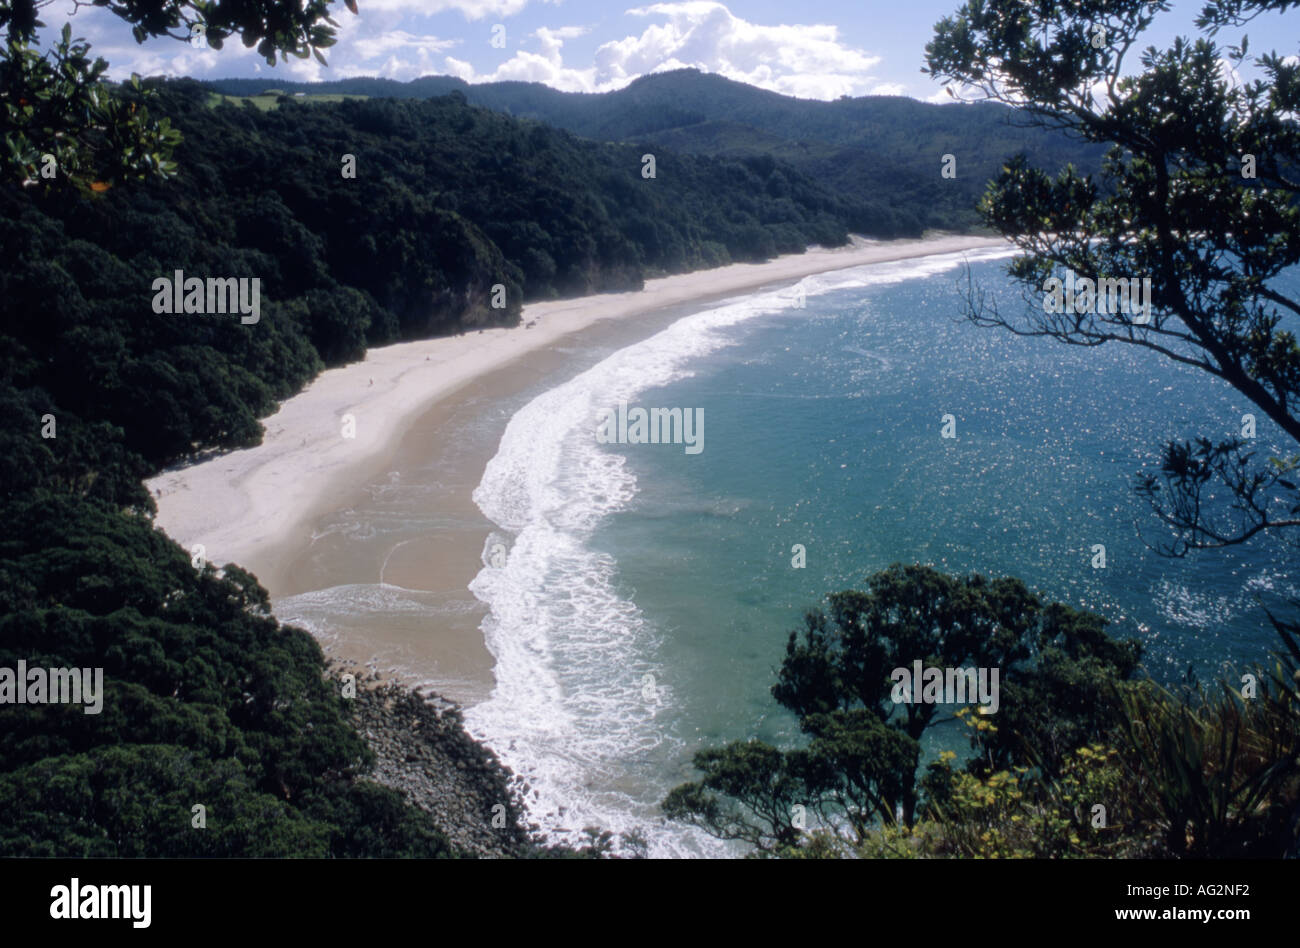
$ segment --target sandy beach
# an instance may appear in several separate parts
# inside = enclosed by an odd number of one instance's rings
[[[946,236],[914,241],[858,241],[842,249],[815,249],[763,263],[737,265],[649,280],[643,290],[526,305],[520,327],[488,330],[372,349],[363,361],[326,371],[264,421],[266,434],[261,445],[163,473],[146,483],[158,501],[157,525],[188,550],[200,544],[207,559],[220,566],[231,561],[251,570],[276,599],[349,583],[389,583],[457,603],[457,618],[433,642],[426,629],[365,629],[326,646],[336,660],[383,670],[376,656],[402,654],[409,665],[413,646],[440,670],[449,697],[465,702],[485,696],[491,685],[491,659],[476,632],[482,611],[471,608],[465,585],[479,568],[488,525],[469,497],[489,456],[461,457],[438,465],[436,435],[459,401],[471,393],[480,403],[511,392],[559,367],[546,351],[599,323],[617,328],[623,345],[664,328],[663,313],[841,268],[1005,245],[1001,238]],[[454,539],[439,544],[410,544],[386,552],[377,564],[313,567],[308,556],[321,534],[315,528],[321,517],[357,501],[358,492],[387,471],[403,469],[399,454],[435,456],[435,463],[447,472],[431,504],[447,517],[447,536]]]

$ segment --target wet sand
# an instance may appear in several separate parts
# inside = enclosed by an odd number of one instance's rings
[[[356,594],[360,607],[340,625],[335,609],[330,630],[314,628],[331,659],[430,686],[466,705],[490,694],[493,661],[478,630],[486,610],[465,587],[482,567],[485,545],[492,528],[471,497],[510,417],[529,397],[598,362],[612,351],[653,335],[679,318],[719,300],[797,281],[805,276],[872,263],[1005,245],[997,238],[943,237],[919,241],[872,242],[647,281],[645,290],[527,305],[520,326],[372,349],[364,361],[327,371],[265,421],[264,444],[163,473],[146,485],[158,496],[157,524],[187,549],[201,543],[208,559],[220,565],[233,561],[254,572],[271,594],[277,615],[289,621],[296,611],[309,619],[317,596]],[[344,436],[350,420],[356,434]]]

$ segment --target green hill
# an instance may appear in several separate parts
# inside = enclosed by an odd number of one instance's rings
[[[0,855],[173,856],[447,856],[462,850],[455,827],[437,826],[393,792],[363,779],[372,760],[310,634],[277,623],[256,580],[231,564],[218,572],[153,529],[144,476],[202,450],[256,445],[265,416],[328,365],[354,360],[375,344],[517,323],[523,300],[640,286],[646,277],[844,242],[850,229],[890,231],[887,212],[834,195],[792,168],[659,150],[656,178],[642,177],[641,146],[592,142],[543,124],[472,106],[457,94],[425,101],[281,96],[268,111],[253,97],[239,106],[210,103],[211,90],[188,80],[158,83],[157,109],[183,131],[176,181],[115,187],[100,194],[33,188],[0,190],[0,300],[0,404],[10,422],[0,430],[0,667],[103,668],[103,715],[63,705],[0,704]],[[155,312],[153,282],[181,270],[185,276],[259,280],[261,303],[255,325],[228,316]],[[518,847],[521,831],[511,821],[500,845]],[[195,805],[207,807],[208,829],[192,828]]]
[[[874,96],[825,101],[792,98],[690,68],[642,77],[621,90],[599,94],[564,93],[538,83],[511,82],[471,84],[452,77],[426,77],[405,83],[363,77],[324,83],[286,83],[287,91],[420,98],[460,91],[468,102],[523,118],[535,119],[600,141],[632,141],[692,153],[737,158],[771,156],[808,175],[842,199],[878,202],[914,233],[924,228],[963,230],[979,225],[973,208],[985,185],[1010,155],[1025,152],[1035,164],[1054,169],[1072,161],[1085,171],[1098,168],[1103,149],[1042,129],[1025,127],[1014,111],[995,104],[939,105],[902,97]],[[211,88],[236,95],[259,91],[264,80],[212,81]],[[957,158],[957,178],[941,179],[939,168],[946,153]]]

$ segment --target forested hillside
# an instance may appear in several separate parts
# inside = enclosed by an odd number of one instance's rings
[[[309,634],[276,623],[256,579],[232,566],[219,573],[155,531],[142,478],[199,450],[255,445],[265,415],[329,364],[358,359],[371,345],[516,323],[524,300],[638,287],[646,277],[844,242],[851,231],[884,237],[918,233],[943,184],[936,171],[909,193],[888,171],[877,188],[829,188],[781,159],[793,152],[781,136],[768,132],[769,155],[752,129],[701,116],[695,132],[659,123],[660,142],[598,143],[535,121],[473,106],[459,93],[426,100],[370,99],[308,104],[282,98],[273,110],[213,104],[207,86],[187,80],[153,84],[159,96],[148,106],[183,132],[175,179],[80,190],[36,187],[0,191],[1,409],[10,422],[1,431],[0,664],[104,669],[103,714],[86,716],[79,705],[0,705],[0,805],[10,816],[0,837],[0,855],[452,855],[457,847],[395,793],[361,780],[370,758]],[[260,280],[260,312],[254,325],[235,317],[154,311],[154,280],[183,275]],[[592,114],[581,131],[625,139],[641,133]],[[211,831],[196,832],[191,821],[194,805],[205,806]],[[522,85],[512,109],[520,112],[536,90]],[[655,177],[643,176],[645,153],[655,155]],[[741,139],[737,159],[692,152],[728,152]],[[520,845],[512,822],[501,846]],[[811,150],[833,163],[830,144]]]
[[[844,242],[850,230],[892,234],[888,212],[830,194],[788,166],[658,152],[655,178],[642,177],[642,148],[582,141],[570,133],[471,106],[457,95],[426,101],[379,100],[214,109],[204,86],[184,81],[161,83],[150,110],[169,117],[184,135],[174,181],[116,185],[96,192],[38,187],[0,190],[0,313],[0,481],[4,539],[0,541],[0,665],[104,669],[103,712],[87,716],[80,705],[0,704],[0,807],[8,814],[0,841],[2,855],[442,855],[457,848],[396,793],[359,779],[370,760],[311,635],[276,623],[256,579],[232,566],[220,574],[154,530],[142,477],[199,450],[256,444],[263,417],[328,364],[360,358],[368,345],[516,323],[524,299],[637,287],[648,276]],[[180,270],[185,276],[260,279],[260,315],[252,326],[233,316],[155,312],[153,282]],[[501,830],[503,848],[520,846],[514,821]],[[194,806],[206,807],[206,830],[194,828]],[[505,289],[504,307],[491,305],[498,284]]]
[[[426,101],[355,101],[329,105],[286,105],[273,111],[207,106],[203,89],[189,81],[162,86],[162,107],[186,136],[177,158],[184,174],[171,184],[112,189],[94,200],[77,194],[6,193],[0,241],[8,261],[0,282],[7,301],[6,380],[21,392],[41,391],[59,410],[123,428],[126,448],[156,467],[204,446],[232,448],[257,442],[258,419],[327,364],[359,358],[368,345],[516,322],[523,300],[639,287],[646,276],[798,251],[811,243],[842,244],[850,230],[872,230],[871,209],[832,198],[790,168],[659,153],[655,179],[643,178],[640,149],[581,141],[567,133],[469,106],[455,96]],[[154,314],[150,283],[179,269],[188,274],[260,277],[263,313],[254,332],[237,321]],[[505,286],[504,309],[491,308],[491,288]],[[356,157],[356,178],[342,176],[344,155]]]
[[[792,98],[690,68],[644,76],[622,90],[601,94],[562,93],[539,83],[510,82],[471,84],[449,76],[430,76],[408,82],[359,78],[320,83],[276,83],[282,91],[420,98],[461,91],[469,102],[521,117],[538,119],[594,140],[645,142],[680,151],[737,158],[768,156],[790,164],[845,200],[884,204],[905,232],[926,228],[965,229],[979,225],[974,203],[1008,157],[1024,151],[1037,166],[1054,169],[1071,161],[1085,171],[1098,168],[1103,148],[1030,126],[1006,107],[985,103],[956,107],[926,103],[904,97],[868,96],[827,102]],[[265,81],[240,79],[214,81],[210,86],[228,94],[249,95],[264,91]],[[941,160],[946,153],[956,157],[956,178],[940,178]]]

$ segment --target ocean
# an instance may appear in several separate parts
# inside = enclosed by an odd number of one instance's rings
[[[569,342],[565,366],[508,400],[472,399],[438,425],[444,453],[489,458],[472,496],[477,512],[448,515],[447,463],[408,463],[322,529],[313,555],[324,564],[363,544],[383,563],[373,583],[350,582],[276,602],[279,617],[309,625],[323,641],[348,630],[388,628],[395,644],[383,659],[435,687],[448,684],[425,658],[449,622],[480,622],[495,682],[466,704],[465,726],[527,782],[530,817],[555,840],[581,844],[585,826],[644,835],[657,856],[728,855],[739,850],[660,816],[657,805],[673,786],[696,777],[690,758],[699,749],[754,737],[785,745],[799,739],[794,720],[769,695],[787,637],[830,592],[854,587],[892,562],[923,563],[953,573],[1018,576],[1045,597],[1097,612],[1111,621],[1111,634],[1143,640],[1147,674],[1173,682],[1191,670],[1205,681],[1263,660],[1276,643],[1257,600],[1295,595],[1300,582],[1285,549],[1271,539],[1175,559],[1152,548],[1165,534],[1133,484],[1138,473],[1156,467],[1167,438],[1232,437],[1252,411],[1261,452],[1279,453],[1285,441],[1258,410],[1223,382],[1134,346],[1075,347],[974,326],[959,317],[968,274],[1006,312],[1028,305],[1002,272],[1010,253],[1001,249],[880,264],[807,278],[798,285],[712,303],[631,346]],[[698,452],[681,443],[609,444],[597,436],[602,417],[620,407],[678,409],[702,422]],[[451,537],[480,536],[490,528],[470,590],[429,592],[399,558],[426,564],[456,552]],[[933,729],[926,753],[965,744],[954,725]],[[1106,567],[1095,568],[1097,545],[1105,546]],[[347,575],[339,564],[320,574]]]
[[[809,608],[894,562],[920,562],[954,573],[1019,576],[1044,596],[1104,614],[1114,635],[1140,637],[1151,676],[1176,681],[1190,667],[1204,679],[1259,661],[1275,644],[1256,597],[1294,595],[1297,575],[1271,540],[1174,559],[1151,548],[1165,536],[1133,484],[1138,471],[1158,466],[1160,447],[1168,437],[1233,436],[1247,411],[1257,414],[1260,446],[1283,443],[1263,417],[1228,385],[1133,346],[1073,347],[974,326],[958,318],[966,270],[1006,308],[1025,305],[1002,272],[1003,250],[877,265],[805,279],[803,307],[792,288],[732,300],[692,315],[534,398],[513,416],[473,498],[498,529],[484,546],[484,567],[470,588],[490,609],[482,626],[495,661],[496,690],[466,713],[467,725],[530,782],[532,817],[571,842],[585,825],[643,832],[656,855],[723,854],[727,848],[692,829],[663,822],[656,805],[673,785],[693,778],[692,752],[738,739],[797,740],[795,722],[769,696],[786,638]],[[683,444],[603,444],[595,437],[600,418],[620,404],[681,409],[702,416],[702,451],[688,454]],[[1105,546],[1106,567],[1094,567],[1097,543]]]

